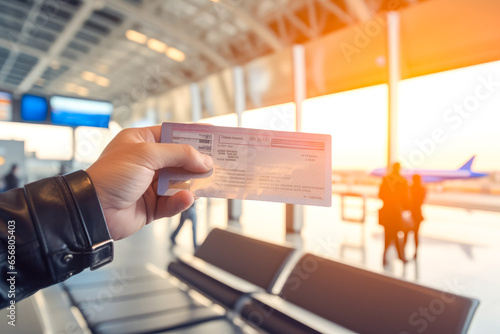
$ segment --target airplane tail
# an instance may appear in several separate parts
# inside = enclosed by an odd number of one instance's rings
[[[473,162],[475,158],[475,155],[473,156],[462,166],[457,170],[466,170],[470,171],[472,167]]]

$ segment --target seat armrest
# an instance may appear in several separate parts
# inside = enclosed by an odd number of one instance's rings
[[[284,314],[305,325],[321,333],[349,334],[356,333],[315,314],[294,304],[287,301],[279,296],[261,293],[251,295],[255,300],[271,307],[279,312]]]
[[[242,292],[247,293],[264,292],[264,289],[261,288],[239,277],[232,274],[209,263],[190,254],[183,254],[178,257],[178,261],[188,266],[193,268],[202,273],[234,289]]]

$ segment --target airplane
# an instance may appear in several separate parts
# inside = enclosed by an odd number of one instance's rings
[[[484,177],[488,175],[487,173],[478,173],[472,171],[472,166],[475,156],[472,156],[465,164],[456,170],[437,170],[415,169],[401,169],[401,175],[408,179],[412,179],[413,175],[417,174],[421,176],[423,182],[428,183],[434,183],[441,182],[446,180],[463,179],[468,179]],[[382,177],[386,175],[386,168],[379,168],[374,170],[369,174],[378,177]]]

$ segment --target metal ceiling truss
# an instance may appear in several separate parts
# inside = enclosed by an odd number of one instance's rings
[[[324,33],[325,26],[328,19],[327,13],[331,13],[341,22],[346,25],[357,21],[350,12],[346,12],[336,3],[331,0],[303,0],[300,7],[296,8],[289,6],[281,6],[275,15],[269,18],[268,24],[272,21],[276,22],[277,29],[280,39],[284,40],[286,45],[294,44],[299,35],[304,35],[308,40],[316,38]],[[305,10],[307,19],[305,20],[298,17],[296,13],[299,10]]]
[[[9,87],[19,93],[32,90],[41,94],[71,94],[65,90],[68,83],[86,87],[91,97],[106,99],[134,100],[131,93],[148,86],[147,94],[155,94],[192,82],[199,81],[210,74],[231,66],[242,65],[255,58],[281,50],[295,43],[302,43],[344,26],[369,19],[382,7],[384,0],[182,0],[134,0],[42,0],[18,1],[0,0],[0,67],[0,86]],[[136,30],[185,52],[185,61],[177,62],[143,45],[127,40],[125,34],[128,29]],[[98,86],[96,82],[85,81],[81,76],[84,71],[92,72],[107,78],[112,82],[109,87]],[[18,39],[32,22],[36,23],[36,32],[29,42]],[[62,2],[61,12],[47,13],[47,1]],[[151,76],[155,76],[158,85],[148,85]]]
[[[202,54],[213,62],[213,63],[222,68],[228,67],[232,64],[227,60],[221,57],[215,50],[211,49],[209,45],[205,44],[204,42],[192,37],[190,34],[180,27],[163,20],[159,17],[143,9],[139,8],[120,0],[107,0],[106,4],[114,8],[119,10],[127,15],[135,18],[143,24],[159,31],[160,33],[169,35],[187,44]]]
[[[95,72],[105,76],[108,73],[103,73],[94,67],[95,63],[99,62],[99,58],[107,56],[105,51],[112,50],[118,42],[122,40],[126,30],[130,29],[135,24],[135,20],[128,18],[122,24],[122,25],[114,30],[107,36],[100,41],[99,45],[91,49],[89,53],[85,55],[83,62],[75,62],[70,71],[68,71],[58,80],[63,82],[70,81],[75,77],[79,77],[83,71]],[[117,72],[113,73],[113,81],[117,81],[118,78],[120,83],[132,81],[126,76],[117,77]],[[112,83],[116,85],[116,82]]]
[[[51,61],[55,60],[63,51],[74,36],[82,26],[85,21],[89,18],[95,8],[95,0],[86,0],[76,12],[64,30],[57,38],[48,51],[45,57],[40,58],[38,62],[28,75],[24,79],[15,92],[20,93],[29,91],[36,81],[48,67]]]
[[[168,88],[170,86],[183,84],[189,80],[182,74],[173,74],[172,67],[167,57],[163,54],[158,53],[153,57],[151,59],[146,66],[139,66],[134,72],[134,79],[132,82],[122,85],[121,89],[132,89],[141,86],[148,92],[148,95],[158,93],[159,90]],[[115,70],[119,71],[128,66],[126,63],[122,63],[120,67]],[[137,45],[137,51],[141,46],[142,45]],[[168,79],[168,83],[164,81]],[[164,73],[169,73],[168,76]]]
[[[285,16],[292,25],[300,31],[307,37],[310,39],[314,38],[316,35],[315,31],[312,29],[305,23],[296,16],[295,15],[290,9],[286,8],[285,9],[284,14]]]
[[[278,51],[284,48],[285,46],[268,26],[259,22],[256,18],[246,11],[238,6],[241,1],[229,0],[219,0],[215,5],[223,6],[233,14],[236,18],[241,20],[248,25],[250,29],[268,45],[273,51]]]
[[[362,22],[370,20],[373,16],[371,9],[364,0],[344,0],[345,3],[350,13],[358,22]]]
[[[67,19],[57,16],[57,12],[65,12],[64,17],[72,14],[65,11],[65,6],[62,2],[57,8],[58,1],[53,1],[54,9],[47,8],[47,0],[36,0],[31,8],[25,5],[21,2],[14,1],[6,2],[0,2],[4,10],[0,12],[0,15],[13,22],[25,21],[23,22],[28,25],[28,30],[26,34],[19,33],[11,30],[12,38],[17,38],[21,34],[23,44],[28,44],[43,51],[47,51],[58,35],[64,28],[71,16]],[[80,34],[75,35],[75,42],[82,44],[91,43],[82,37],[89,36],[90,41],[97,38],[91,30],[86,29],[84,35]],[[34,13],[34,7],[42,7]],[[22,12],[27,8],[29,10],[28,14]]]
[[[9,72],[13,67],[18,55],[20,52],[20,48],[23,48],[23,46],[18,44],[17,41],[12,40],[10,41],[1,40],[3,48],[4,47],[11,51],[10,52],[8,57],[4,63],[2,68],[0,72],[0,81],[4,81],[7,76]],[[29,21],[25,21],[21,30],[22,35],[26,29],[27,23]],[[35,9],[35,5],[30,12],[31,13],[33,9],[38,10],[38,8]]]
[[[350,24],[354,23],[354,21],[352,17],[347,13],[338,5],[330,0],[316,0],[322,7],[330,12],[334,15],[342,22],[345,24]],[[345,0],[348,1],[350,0]]]

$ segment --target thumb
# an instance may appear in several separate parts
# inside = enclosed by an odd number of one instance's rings
[[[180,167],[192,172],[201,173],[209,171],[213,168],[213,160],[209,155],[202,154],[190,145],[186,144],[154,143],[147,142],[136,144],[139,145],[137,152],[140,156],[142,163],[138,162],[141,164],[152,170],[156,170],[167,167]]]

